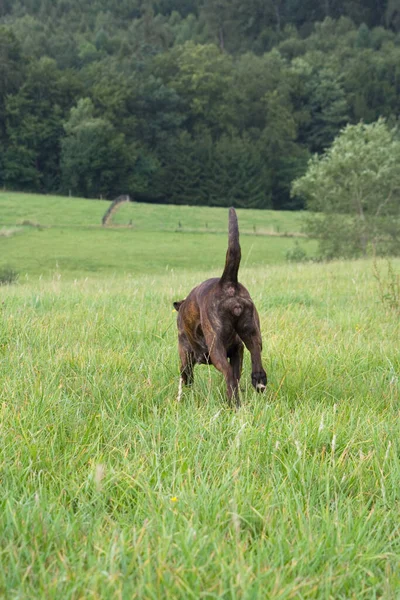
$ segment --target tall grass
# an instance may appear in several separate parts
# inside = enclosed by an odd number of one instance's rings
[[[246,598],[310,598],[343,599],[398,598],[400,593],[400,529],[399,320],[381,304],[370,262],[242,268],[241,280],[249,289],[260,313],[269,383],[266,395],[255,395],[250,384],[250,363],[246,355],[242,384],[242,408],[235,412],[227,407],[221,375],[211,368],[196,367],[194,388],[177,404],[178,361],[173,300],[183,296],[209,272],[175,272],[141,277],[107,276],[65,281],[61,272],[45,282],[32,276],[20,285],[0,288],[0,457],[2,494],[0,520],[0,594],[8,598]]]

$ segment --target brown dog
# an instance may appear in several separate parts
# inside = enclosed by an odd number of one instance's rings
[[[195,364],[211,364],[224,374],[229,402],[233,399],[236,405],[240,405],[238,391],[242,368],[244,343],[251,354],[252,368],[252,384],[259,393],[266,389],[267,377],[262,365],[261,358],[262,343],[258,313],[246,288],[238,282],[238,271],[241,258],[238,224],[236,212],[232,207],[229,212],[229,239],[225,267],[221,278],[208,279],[193,289],[186,299],[173,304],[178,313],[177,317],[179,352],[181,362],[178,401],[182,393],[182,383],[190,386],[193,382],[193,369]]]

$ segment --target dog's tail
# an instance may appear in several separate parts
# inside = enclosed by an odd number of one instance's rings
[[[234,208],[232,207],[229,211],[229,227],[228,248],[226,258],[225,267],[221,279],[221,283],[238,283],[238,273],[241,257],[241,250],[239,242],[239,233],[237,216]]]

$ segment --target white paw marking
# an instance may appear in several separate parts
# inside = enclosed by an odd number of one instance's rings
[[[178,392],[177,401],[179,402],[181,400],[182,394],[182,385],[183,383],[182,376],[179,381],[179,385]]]
[[[260,383],[259,383],[256,385],[256,389],[263,390],[267,389],[266,388],[266,386],[264,384]]]

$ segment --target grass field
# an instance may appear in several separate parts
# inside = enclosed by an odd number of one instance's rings
[[[106,201],[69,198],[7,192],[0,192],[0,225],[16,225],[26,221],[46,226],[77,226],[84,227],[101,225],[101,220],[110,204]],[[129,203],[122,205],[116,214],[114,221],[118,225],[131,225],[135,229],[149,231],[174,231],[181,228],[185,231],[216,231],[226,233],[227,209],[217,208]],[[265,232],[286,233],[300,231],[302,226],[302,213],[289,212],[250,210],[238,210],[242,233],[254,233],[254,226],[259,233]]]
[[[102,269],[96,262],[95,277],[82,262],[82,248],[95,244],[89,221],[78,239],[72,227],[43,229],[24,226],[22,233],[0,238],[1,259],[13,251],[13,266],[23,275],[17,284],[0,287],[0,476],[2,488],[0,522],[0,595],[6,598],[105,598],[342,599],[397,599],[400,595],[400,523],[399,314],[384,304],[369,261],[292,265],[259,259],[256,266],[244,257],[240,280],[248,287],[259,310],[264,342],[263,361],[269,375],[268,393],[259,396],[251,389],[249,358],[246,354],[242,383],[242,408],[236,412],[227,408],[221,375],[210,367],[197,367],[194,386],[177,405],[178,366],[175,315],[171,301],[182,297],[215,266],[208,247],[211,234],[163,232],[160,225],[159,240],[170,235],[171,261],[157,251],[150,272],[142,264],[141,246],[158,232],[126,229],[97,232],[103,241],[128,238],[137,251],[135,268],[127,269],[125,259]],[[39,236],[53,235],[47,251],[67,255],[69,268],[44,271],[28,261]],[[175,261],[181,244],[187,254],[191,235],[198,240],[191,252],[199,255],[195,266]],[[7,212],[7,228],[35,214],[19,207],[17,216]],[[248,238],[275,246],[282,238],[242,235],[243,247]],[[49,226],[57,217],[36,198],[35,215],[47,209]],[[213,234],[218,243],[223,262],[226,234]],[[64,234],[77,242],[66,249]],[[45,242],[37,242],[45,260]],[[378,268],[385,278],[385,263],[380,261]],[[82,217],[88,212],[75,201]],[[109,243],[97,249],[108,254]]]
[[[181,270],[215,269],[218,275],[225,260],[227,237],[227,209],[179,206],[159,206],[131,203],[122,206],[115,216],[115,227],[101,228],[101,220],[109,205],[106,201],[73,199],[8,193],[2,192],[0,196],[0,266],[9,265],[18,270],[21,276],[52,276],[56,273],[68,278],[109,274],[122,274],[134,276],[175,269]],[[249,267],[284,262],[287,250],[295,246],[295,240],[285,234],[298,234],[302,226],[302,214],[269,211],[243,210],[239,214],[242,238],[243,264]],[[311,257],[315,254],[316,245],[313,240],[299,239],[300,244]]]

